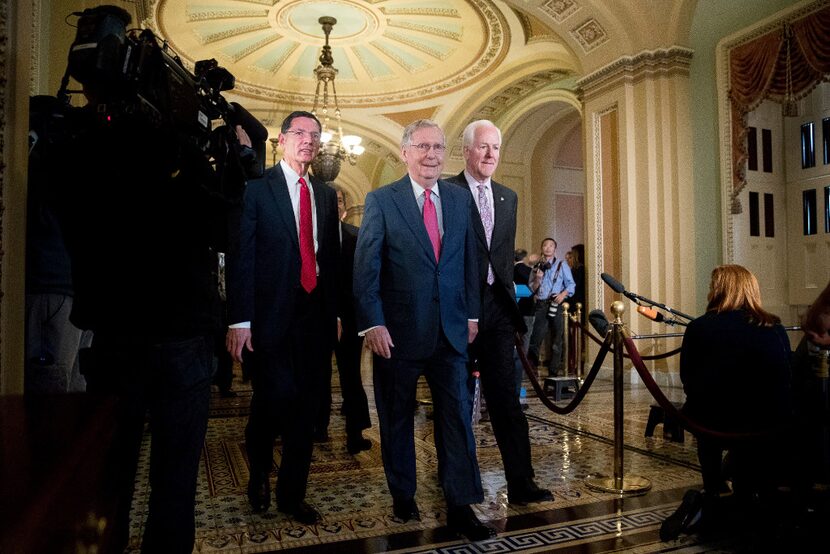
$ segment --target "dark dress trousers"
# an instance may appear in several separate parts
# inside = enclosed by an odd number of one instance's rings
[[[338,253],[339,249],[337,207],[334,189],[311,176],[316,214],[317,247],[316,258],[319,271],[316,288],[308,294],[300,284],[301,261],[296,221],[282,167],[278,165],[247,185],[241,219],[238,252],[230,261],[228,268],[229,320],[233,322],[251,321],[253,351],[250,356],[253,393],[250,416],[246,431],[246,446],[252,473],[270,471],[273,455],[273,440],[278,432],[282,437],[282,455],[277,484],[277,504],[282,509],[291,509],[304,499],[313,446],[313,420],[319,399],[323,375],[336,339]]]
[[[339,302],[338,306],[342,327],[341,337],[335,348],[339,380],[343,399],[342,409],[346,422],[347,437],[359,438],[362,431],[371,426],[367,397],[362,383],[360,366],[363,342],[363,338],[358,335],[352,289],[354,258],[358,233],[358,227],[340,221],[341,242],[340,257]],[[332,406],[330,381],[331,374],[330,367],[324,379],[322,399],[315,425],[315,432],[320,433],[328,428]]]
[[[531,460],[528,422],[522,410],[516,388],[516,374],[513,354],[515,331],[525,332],[526,328],[515,299],[513,281],[517,202],[517,196],[513,191],[491,180],[493,199],[493,229],[489,248],[478,208],[471,197],[471,223],[476,237],[481,311],[478,336],[470,348],[470,362],[476,362],[480,372],[482,391],[486,400],[492,426],[500,451],[508,484],[522,485],[534,476]],[[449,180],[468,193],[472,193],[463,172]],[[494,280],[493,285],[487,285],[488,263],[493,266]]]
[[[444,231],[440,258],[437,262],[408,176],[367,194],[363,221],[359,234],[355,258],[354,293],[357,309],[357,324],[360,331],[383,324],[387,327],[394,345],[390,359],[374,357],[374,385],[380,429],[382,455],[389,489],[394,499],[411,499],[415,496],[416,482],[414,436],[414,414],[416,399],[416,385],[420,375],[425,375],[431,390],[435,408],[434,430],[439,477],[449,507],[481,502],[483,497],[471,423],[471,400],[466,365],[467,355],[468,321],[479,317],[479,298],[475,238],[469,224],[471,196],[453,185],[438,181]]]

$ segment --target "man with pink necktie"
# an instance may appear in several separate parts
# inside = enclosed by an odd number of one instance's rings
[[[227,264],[229,321],[234,322],[227,331],[227,348],[235,360],[250,362],[253,393],[250,416],[245,434],[250,470],[248,497],[254,511],[265,511],[270,505],[269,473],[273,463],[273,443],[277,432],[282,436],[282,456],[277,480],[276,495],[277,508],[302,523],[313,524],[320,519],[319,513],[304,501],[313,447],[313,423],[325,369],[337,339],[337,312],[339,237],[337,201],[334,189],[308,174],[309,166],[320,148],[321,124],[310,112],[293,112],[283,122],[278,140],[284,154],[279,164],[269,169],[262,178],[249,182],[246,189],[237,252],[231,252]]]
[[[554,500],[551,491],[536,486],[532,464],[528,422],[522,410],[515,384],[514,335],[516,331],[525,332],[526,328],[515,298],[513,282],[515,240],[518,202],[516,193],[491,178],[498,166],[502,139],[500,130],[489,120],[478,120],[469,124],[463,132],[462,149],[466,164],[462,173],[447,180],[472,194],[471,222],[477,238],[481,311],[478,336],[470,348],[471,361],[475,361],[480,372],[482,389],[487,405],[494,434],[503,460],[509,503],[523,505],[528,503]]]
[[[424,374],[430,387],[434,406],[435,445],[438,458],[439,478],[448,507],[447,524],[450,529],[474,541],[494,536],[496,530],[478,520],[470,505],[484,501],[471,424],[472,405],[466,366],[468,345],[476,338],[480,305],[476,243],[470,220],[471,200],[468,192],[439,180],[443,168],[445,141],[443,130],[431,120],[417,120],[405,128],[401,144],[401,154],[409,173],[398,181],[368,193],[355,254],[354,289],[358,328],[374,355],[374,383],[383,461],[395,516],[402,521],[421,518],[416,502],[416,464],[414,442],[414,418],[417,380]]]

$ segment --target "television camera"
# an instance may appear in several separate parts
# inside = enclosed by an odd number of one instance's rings
[[[82,84],[84,94],[94,108],[98,123],[112,125],[124,120],[150,125],[164,133],[175,133],[180,140],[194,144],[215,161],[218,172],[231,162],[227,156],[233,156],[247,178],[260,177],[264,170],[267,129],[239,104],[227,101],[221,93],[234,87],[235,77],[213,59],[195,62],[194,73],[190,73],[179,58],[149,30],[126,30],[132,16],[117,6],[103,5],[72,14],[79,16],[75,40],[70,49],[67,68],[58,95],[58,104],[69,109],[69,93],[68,89],[69,75]],[[251,147],[240,144],[235,130],[240,124],[251,140]],[[219,119],[225,124],[214,128],[213,123]]]

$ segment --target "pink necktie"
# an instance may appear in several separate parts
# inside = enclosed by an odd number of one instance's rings
[[[423,220],[433,248],[436,261],[440,259],[441,241],[438,224],[436,210],[431,198],[431,190],[425,189],[425,195],[423,209]]]
[[[304,178],[299,178],[300,190],[300,207],[299,212],[300,227],[299,236],[301,259],[301,284],[305,291],[310,293],[315,288],[317,283],[315,254],[314,248],[310,193],[309,189]]]
[[[486,239],[488,247],[489,248],[491,242],[493,227],[494,226],[492,213],[486,192],[485,185],[478,185],[478,195],[481,219],[485,232]],[[488,263],[488,269],[487,284],[493,284],[494,280],[494,275],[492,265]]]

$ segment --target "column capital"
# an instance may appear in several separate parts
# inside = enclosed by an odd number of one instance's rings
[[[688,76],[693,50],[679,46],[644,51],[632,56],[623,56],[577,81],[583,101],[587,101],[624,84],[633,84],[648,78],[679,75]]]

